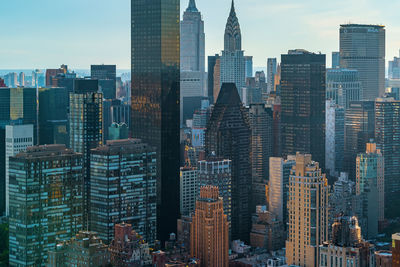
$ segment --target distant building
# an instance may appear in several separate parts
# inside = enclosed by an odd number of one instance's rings
[[[209,186],[205,187],[202,187],[200,191],[200,196],[196,203],[196,210],[194,216],[192,217],[191,236],[191,256],[194,257],[199,258],[201,262],[201,266],[228,266],[229,238],[229,224],[226,216],[223,211],[223,200],[219,196],[218,187]]]
[[[114,228],[115,228],[114,238],[110,244],[108,249],[110,253],[111,263],[113,266],[128,267],[150,266],[152,262],[152,258],[150,254],[148,243],[144,240],[133,230],[131,225],[123,223],[121,224],[116,224]]]
[[[5,157],[6,162],[5,167],[6,172],[5,181],[5,185],[6,191],[5,189],[6,207],[6,216],[9,216],[9,169],[10,165],[9,162],[9,158],[15,156],[19,153],[25,151],[29,147],[33,146],[34,136],[33,125],[6,125],[5,147],[6,151],[5,152]]]
[[[206,129],[211,113],[210,103],[209,100],[202,100],[201,109],[196,110],[194,114],[193,115],[192,136],[192,146],[195,147],[200,148],[204,148],[205,144],[205,133]]]
[[[268,58],[267,61],[267,93],[269,93],[273,91],[275,91],[274,84],[275,86],[275,76],[277,72],[277,59],[275,58]]]
[[[109,140],[117,140],[128,139],[129,137],[129,126],[124,123],[119,124],[117,123],[113,123],[108,129]]]
[[[253,77],[253,56],[247,56],[243,57],[245,58],[245,76],[246,78]]]
[[[228,159],[232,160],[232,214],[231,221],[232,239],[240,239],[244,241],[248,241],[251,227],[251,165],[250,157],[251,147],[251,130],[248,115],[240,100],[235,84],[229,83],[223,85],[215,105],[213,109],[211,117],[207,127],[205,142],[206,142],[205,148],[207,157],[213,155],[219,158]]]
[[[392,252],[390,251],[379,251],[375,252],[375,267],[392,267]]]
[[[359,73],[363,91],[362,96],[362,100],[374,101],[376,97],[381,97],[385,92],[385,26],[381,25],[344,24],[340,26],[340,67],[348,69],[356,69]]]
[[[288,265],[296,265],[304,267],[315,267],[319,266],[319,248],[328,238],[328,188],[329,190],[328,182],[319,165],[319,163],[311,160],[311,155],[305,155],[298,153],[296,155],[296,165],[292,168],[289,180],[288,214],[288,237],[286,243],[286,256]]]
[[[133,229],[145,239],[149,244],[153,244],[156,239],[156,184],[157,162],[155,149],[140,140],[134,139],[125,139],[127,140],[108,141],[106,145],[91,150],[91,170],[90,213],[91,229],[99,233],[100,238],[108,245],[114,237],[114,225],[123,222],[131,224]]]
[[[392,235],[392,267],[399,267],[400,265],[400,233],[397,233]]]
[[[356,70],[343,69],[339,68],[332,69],[327,69],[326,78],[326,100],[332,100],[338,105],[344,107],[345,110],[349,108],[351,101],[359,101],[363,99],[362,92],[363,94],[362,86],[359,77],[359,72]]]
[[[394,57],[392,61],[389,61],[388,74],[389,79],[400,79],[400,57]],[[400,55],[400,50],[399,53]]]
[[[98,80],[99,90],[103,95],[104,99],[115,99],[116,97],[116,65],[106,65],[102,64],[104,65],[91,65],[91,79]]]
[[[182,215],[190,215],[195,209],[195,205],[197,196],[199,192],[199,188],[198,169],[195,167],[181,167],[180,172],[180,210]]]
[[[340,68],[340,52],[332,52],[332,69]]]
[[[215,79],[220,80],[219,74],[220,70],[218,64],[217,66],[217,61],[219,65],[219,61],[220,55],[216,54],[213,56],[208,56],[208,93],[207,95],[210,102],[210,104],[214,104],[216,100],[214,97],[216,89],[215,87],[214,89],[214,81]],[[218,73],[214,73],[215,68],[217,68]],[[219,93],[219,88],[218,91]]]
[[[60,68],[56,69],[46,69],[45,80],[45,86],[48,87],[56,87],[58,86],[56,80],[57,75],[60,74],[66,74],[68,71],[68,66],[66,65],[61,65]],[[33,85],[36,86],[36,83]],[[38,82],[37,80],[36,82]]]
[[[325,80],[326,76],[325,55],[312,53],[300,49],[289,51],[287,55],[282,55],[281,66],[281,118],[282,156],[292,155],[298,152],[312,154],[315,160],[321,164],[321,168],[325,166]]]
[[[10,262],[11,266],[43,266],[47,263],[48,252],[57,242],[68,240],[84,227],[83,220],[83,162],[82,155],[67,149],[62,145],[51,145],[45,146],[31,147],[15,156],[9,158],[9,196]]]
[[[20,87],[24,87],[25,85],[25,74],[24,72],[20,72],[18,78],[18,84]]]

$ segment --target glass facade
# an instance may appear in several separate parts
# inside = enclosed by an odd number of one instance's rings
[[[179,208],[179,193],[180,131],[179,124],[180,120],[179,103],[180,88],[179,84],[180,78],[180,5],[178,0],[131,0],[131,39],[132,43],[131,50],[131,71],[132,75],[131,104],[131,133],[134,138],[138,138],[156,148],[158,160],[158,172],[157,191],[158,201],[158,238],[163,241],[168,240],[171,232],[176,232],[177,220],[180,215]]]

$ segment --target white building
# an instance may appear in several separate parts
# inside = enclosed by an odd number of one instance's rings
[[[6,216],[9,216],[9,157],[15,156],[20,152],[26,150],[27,147],[33,146],[34,138],[34,132],[33,125],[7,125],[6,128],[5,150],[6,168],[6,177],[5,181],[6,191]]]

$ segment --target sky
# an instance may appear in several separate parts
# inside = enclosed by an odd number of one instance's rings
[[[65,63],[73,69],[88,69],[91,64],[116,64],[118,69],[130,69],[130,0],[1,0],[0,30],[0,69],[53,68]],[[254,67],[264,67],[268,57],[277,57],[279,62],[281,54],[286,53],[288,49],[302,48],[315,52],[327,53],[327,67],[331,64],[331,52],[339,50],[339,25],[345,23],[357,23],[382,24],[386,26],[386,60],[399,55],[400,43],[400,21],[399,17],[400,1],[395,0],[249,0],[235,0],[236,11],[241,27],[244,53],[253,57]],[[205,22],[206,42],[206,55],[212,55],[221,51],[223,47],[223,37],[226,20],[229,13],[231,0],[196,0],[197,6],[203,16]],[[186,8],[189,0],[181,0],[181,11]]]

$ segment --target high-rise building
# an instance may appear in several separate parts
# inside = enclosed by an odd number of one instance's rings
[[[110,139],[108,128],[114,123],[120,124],[125,123],[128,127],[130,124],[130,105],[127,103],[125,103],[118,99],[105,99],[103,102],[103,122],[104,132],[103,136],[105,141]]]
[[[251,163],[250,159],[251,145],[251,130],[247,113],[240,100],[235,84],[231,83],[225,83],[222,87],[207,127],[206,136],[206,155],[214,155],[220,158],[232,160],[232,211],[231,224],[232,240],[240,239],[248,242],[251,225]]]
[[[202,103],[201,109],[195,111],[193,115],[192,134],[192,146],[196,148],[204,148],[205,142],[205,133],[206,129],[210,116],[211,111],[210,104],[209,100],[203,100]]]
[[[269,182],[268,187],[269,191],[268,194],[269,198],[268,205],[268,210],[277,216],[277,220],[284,222],[285,228],[287,222],[288,216],[287,211],[288,189],[290,172],[296,162],[295,160],[295,156],[288,156],[287,159],[276,157],[270,157],[269,162]]]
[[[102,93],[98,93],[98,81],[90,79],[76,79],[75,81],[74,92],[70,93],[69,98],[70,107],[69,110],[69,126],[70,140],[69,142],[70,148],[79,153],[83,153],[84,167],[84,172],[85,176],[84,181],[84,218],[85,224],[88,224],[90,219],[90,154],[91,150],[103,144],[103,118],[102,114],[103,110],[102,106],[103,102],[103,97]]]
[[[254,210],[257,205],[261,205],[263,206],[267,204],[266,199],[266,187],[269,175],[269,158],[273,156],[273,135],[272,128],[273,122],[273,113],[271,108],[266,108],[264,104],[251,104],[249,110],[249,119],[251,130],[251,151],[252,183],[252,209]]]
[[[332,52],[332,69],[340,68],[340,52]]]
[[[400,215],[400,211],[394,202],[397,200],[400,189],[400,141],[400,101],[395,100],[392,98],[380,98],[375,100],[375,139],[377,147],[381,152],[384,158],[384,170],[385,206],[384,204],[385,209],[388,213],[389,217],[396,217]]]
[[[319,165],[319,163],[311,160],[311,155],[306,155],[297,153],[296,158],[296,164],[291,171],[289,183],[288,212],[288,238],[286,242],[286,256],[288,265],[293,265],[305,267],[317,267],[319,263],[319,246],[328,239],[328,199],[329,189],[328,182]]]
[[[242,48],[241,32],[239,22],[235,11],[234,2],[232,1],[231,9],[226,25],[224,39],[224,50],[222,51],[220,71],[221,71],[221,76],[220,78],[221,84],[226,83],[235,83],[238,92],[242,100],[242,90],[245,86],[246,77],[245,68],[245,61],[244,52]]]
[[[381,25],[342,24],[340,28],[340,68],[353,69],[358,70],[362,86],[362,100],[368,100],[373,101],[378,97],[382,96],[385,92],[385,27]]]
[[[392,267],[400,267],[400,233],[397,233],[392,235]]]
[[[336,104],[341,106],[347,109],[352,101],[357,101],[362,100],[362,88],[361,83],[359,79],[359,74],[357,70],[351,70],[345,69],[338,68],[334,69],[327,69],[326,80],[326,100],[334,100]]]
[[[99,92],[103,93],[103,97],[106,99],[115,99],[116,97],[116,65],[91,65],[91,79],[98,80],[98,88]]]
[[[325,133],[326,135],[325,140],[326,144],[325,151],[325,165],[326,171],[329,175],[337,178],[342,170],[343,171],[344,144],[345,122],[345,111],[343,107],[338,105],[332,100],[326,100],[326,128]]]
[[[179,205],[180,130],[179,126],[180,72],[180,31],[179,27],[180,11],[179,0],[161,1],[131,0],[131,8],[132,26],[131,30],[132,50],[132,63],[131,118],[131,133],[134,138],[138,138],[157,149],[157,175],[159,179],[157,183],[158,223],[158,240],[167,241],[171,232],[176,233],[177,220],[180,216]]]
[[[180,172],[180,211],[182,215],[190,215],[194,211],[195,207],[196,200],[199,190],[198,171],[196,167],[181,167]]]
[[[268,93],[276,90],[274,88],[275,80],[275,76],[277,72],[277,59],[275,58],[268,58],[267,61],[267,91]]]
[[[228,258],[229,246],[229,224],[223,210],[223,201],[219,194],[218,187],[210,186],[200,188],[200,196],[196,203],[196,208],[194,216],[192,217],[191,232],[191,256],[194,257],[199,258],[202,266],[216,266],[227,267],[229,262]]]
[[[83,165],[82,155],[66,149],[64,145],[29,147],[26,152],[22,152],[9,159],[9,182],[10,215],[9,219],[10,231],[10,266],[43,266],[47,263],[48,252],[58,241],[68,240],[84,227],[82,218],[83,208]]]
[[[56,87],[58,86],[57,83],[56,79],[55,79],[58,74],[66,74],[68,71],[68,66],[66,65],[61,65],[60,68],[56,69],[46,69],[45,80],[45,86],[47,87],[51,87],[55,86]],[[41,86],[38,80],[38,77],[35,77],[36,83],[34,83],[35,87],[37,82],[40,88],[40,86]]]
[[[214,99],[214,69],[216,65],[217,61],[220,57],[220,55],[218,54],[213,55],[215,56],[208,56],[208,93],[207,95],[209,100],[211,104],[215,103],[216,99]],[[219,76],[218,79],[220,79]]]
[[[210,157],[205,160],[199,161],[198,164],[198,176],[199,188],[210,185],[215,186],[219,188],[219,194],[223,201],[224,214],[226,215],[229,222],[231,221],[232,206],[232,191],[231,193],[232,185],[232,161],[226,159],[224,160],[213,157]]]
[[[157,159],[155,149],[144,143],[139,140],[131,139],[126,140],[108,141],[106,145],[91,150],[91,157],[90,162],[91,166],[90,211],[91,230],[97,232],[102,240],[108,245],[114,238],[114,225],[122,222],[129,223],[149,244],[153,244],[156,239],[156,191]]]
[[[245,76],[246,78],[253,77],[253,56],[247,56],[243,57],[245,58]]]
[[[6,216],[9,216],[9,158],[15,156],[19,153],[34,145],[33,140],[34,142],[34,136],[33,125],[6,125],[5,142],[5,157],[6,162],[5,167],[6,173],[5,182],[6,212]]]
[[[344,165],[344,170],[349,173],[350,180],[355,181],[356,173],[355,175],[356,158],[358,153],[364,153],[366,150],[366,143],[375,137],[375,105],[373,101],[355,101],[350,103],[349,107],[345,113],[345,142]]]
[[[384,184],[385,179],[384,168],[384,159],[380,151],[376,149],[376,143],[368,143],[367,146],[366,152],[358,154],[356,162],[356,195],[362,200],[362,205],[361,214],[357,214],[363,229],[363,234],[366,238],[371,239],[376,238],[378,233],[378,222],[384,222],[385,199]]]
[[[214,101],[213,103],[215,104],[218,98],[219,93],[221,88],[221,57],[220,57],[216,59],[216,63],[215,64],[213,73],[214,73],[213,96]]]
[[[383,250],[384,251],[376,251],[374,257],[375,255],[375,267],[392,267],[392,252]]]
[[[24,87],[25,85],[25,74],[24,72],[20,72],[18,78],[18,84],[20,87]]]
[[[325,55],[311,53],[304,50],[290,50],[287,55],[282,55],[281,66],[281,101],[282,155],[293,155],[297,152],[312,154],[315,160],[321,164],[321,167],[325,166],[325,75]]]
[[[389,61],[389,69],[388,73],[389,79],[400,79],[400,57],[394,57],[392,61]],[[400,50],[399,53],[400,55]]]

